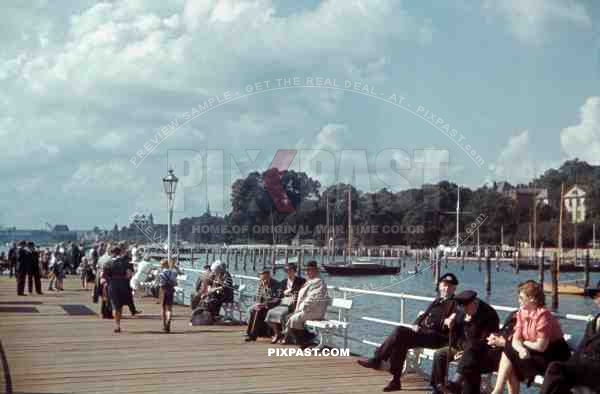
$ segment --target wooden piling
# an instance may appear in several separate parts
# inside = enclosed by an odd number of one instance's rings
[[[210,248],[206,247],[205,256],[206,264],[210,264],[209,259],[209,249]]]
[[[554,253],[551,272],[552,278],[552,306],[553,310],[557,310],[559,306],[558,287],[558,274],[559,270],[558,263],[559,265],[557,253]]]
[[[321,265],[325,264],[325,251],[324,247],[321,247],[320,250],[320,263]]]
[[[298,269],[300,272],[303,268],[304,264],[304,250],[302,247],[299,252],[298,263]]]
[[[486,254],[486,262],[485,283],[485,288],[487,293],[490,294],[492,289],[491,284],[491,258],[490,254]]]
[[[538,271],[539,281],[540,284],[543,284],[545,279],[544,277],[545,275],[544,250],[542,247],[541,252],[541,257],[539,263]]]
[[[465,254],[462,254],[462,261],[461,270],[464,271],[465,267]]]
[[[590,251],[588,248],[586,255],[584,265],[584,286],[585,288],[589,287],[590,273]]]

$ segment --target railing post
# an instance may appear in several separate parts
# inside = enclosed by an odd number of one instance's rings
[[[403,325],[405,321],[405,299],[402,295],[400,306],[400,321]]]

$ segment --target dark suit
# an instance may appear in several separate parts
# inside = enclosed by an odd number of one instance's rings
[[[260,282],[256,296],[256,304],[263,304],[266,306],[256,310],[254,306],[249,310],[249,320],[247,330],[247,335],[254,338],[268,335],[269,329],[268,325],[264,322],[268,310],[278,305],[280,301],[281,292],[279,282],[272,278],[271,277],[267,283]]]
[[[414,323],[420,329],[416,332],[410,328],[402,326],[396,328],[392,334],[386,338],[382,345],[375,352],[374,359],[378,362],[386,360],[390,360],[390,371],[394,376],[399,381],[408,350],[412,348],[422,347],[433,348],[440,348],[448,344],[448,333],[447,328],[443,326],[443,321],[450,315],[455,312],[457,304],[452,298],[446,299],[437,298],[429,306],[424,314],[417,318]]]
[[[435,353],[430,383],[434,387],[445,382],[447,361],[449,352],[453,355],[458,351],[463,351],[463,355],[459,361],[457,371],[466,378],[463,387],[463,394],[475,394],[480,393],[481,375],[484,371],[497,366],[501,355],[501,351],[496,355],[491,354],[492,348],[488,346],[486,338],[491,334],[498,331],[499,325],[499,318],[497,312],[488,304],[480,300],[477,310],[470,320],[466,321],[467,316],[462,309],[458,311],[455,324],[452,331],[452,348],[440,350]]]
[[[587,326],[584,336],[575,352],[567,362],[552,362],[547,368],[544,379],[544,383],[541,389],[540,393],[545,394],[555,394],[570,393],[571,388],[578,386],[585,386],[599,393],[600,391],[600,313]]]
[[[17,263],[16,267],[17,285],[17,292],[20,296],[24,294],[26,277],[31,271],[33,264],[33,257],[32,252],[29,248],[25,247],[20,247],[17,251]]]
[[[15,247],[11,247],[8,253],[9,271],[10,277],[16,276],[17,255],[17,250],[19,250]]]
[[[27,274],[28,290],[31,294],[33,290],[33,285],[35,282],[35,289],[37,294],[42,294],[41,285],[41,275],[39,261],[39,253],[36,249],[31,250],[32,260],[29,272]]]
[[[294,312],[299,291],[306,282],[306,279],[302,277],[296,276],[292,284],[291,295],[288,295],[293,298],[293,301],[289,307],[289,312],[292,313]],[[283,293],[287,286],[287,277],[284,280],[280,282],[280,286],[282,297],[287,297],[283,295]]]

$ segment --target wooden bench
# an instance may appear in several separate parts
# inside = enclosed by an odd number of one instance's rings
[[[326,347],[334,348],[333,339],[333,335],[339,335],[344,337],[344,349],[348,349],[348,332],[350,315],[350,311],[352,307],[352,299],[334,298],[330,306],[333,310],[329,311],[329,307],[327,312],[337,312],[337,318],[333,319],[313,320],[309,320],[305,322],[305,326],[316,330],[320,338],[318,348],[322,349]]]

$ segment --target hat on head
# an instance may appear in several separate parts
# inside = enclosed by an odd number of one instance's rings
[[[271,273],[270,269],[266,268],[263,268],[259,273],[259,274],[263,274],[267,273],[269,274]]]
[[[214,262],[213,263],[211,266],[211,271],[214,272],[225,272],[225,267],[224,263],[218,260]]]
[[[314,261],[310,261],[306,264],[306,268],[318,268],[317,262],[313,260]]]
[[[285,267],[285,271],[292,270],[296,271],[297,273],[297,265],[294,263],[288,263]]]
[[[462,305],[466,305],[470,303],[476,299],[478,294],[474,291],[470,290],[465,290],[454,297],[455,301],[459,304]]]
[[[584,295],[587,297],[593,298],[597,296],[596,295],[600,294],[600,281],[599,281],[596,286],[596,288],[586,288],[584,292]]]
[[[440,277],[438,284],[442,282],[446,282],[452,284],[456,286],[459,284],[457,277],[453,274],[451,273],[447,273]]]

